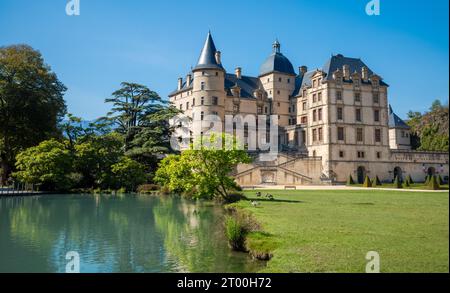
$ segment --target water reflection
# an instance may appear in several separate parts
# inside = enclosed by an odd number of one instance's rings
[[[261,263],[251,261],[247,255],[230,251],[226,244],[221,225],[222,211],[220,207],[205,203],[186,201],[175,197],[125,196],[85,195],[55,195],[53,196],[5,198],[0,199],[0,272],[64,272],[66,263],[65,254],[69,251],[77,251],[81,257],[81,272],[243,272],[254,271],[261,267]]]

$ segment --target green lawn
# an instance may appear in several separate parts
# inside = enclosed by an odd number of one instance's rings
[[[445,192],[415,192],[372,190],[339,190],[334,191],[318,190],[287,190],[262,190],[263,195],[268,192],[275,196],[275,201],[265,201],[259,198],[260,205],[253,208],[249,201],[242,201],[234,205],[252,212],[264,231],[271,235],[263,245],[267,247],[277,247],[273,251],[273,257],[268,263],[265,272],[364,272],[366,264],[365,256],[368,251],[376,251],[380,254],[381,272],[449,272],[449,194]],[[244,192],[250,199],[256,199],[255,190]]]

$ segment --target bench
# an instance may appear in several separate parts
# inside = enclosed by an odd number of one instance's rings
[[[284,186],[285,191],[287,189],[295,189],[296,191],[296,186],[291,186],[288,185]]]

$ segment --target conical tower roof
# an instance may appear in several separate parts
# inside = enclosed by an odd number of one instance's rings
[[[194,70],[199,69],[221,69],[223,70],[222,64],[218,64],[215,56],[217,51],[213,40],[210,32],[209,31],[202,50],[196,66],[195,66]]]

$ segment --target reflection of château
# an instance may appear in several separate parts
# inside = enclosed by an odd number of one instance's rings
[[[345,57],[340,54],[331,57],[321,69],[308,70],[306,66],[301,66],[296,74],[290,61],[281,52],[278,40],[273,45],[273,53],[261,64],[259,77],[244,76],[240,67],[236,68],[234,74],[226,73],[221,61],[221,52],[217,50],[209,32],[197,64],[184,79],[178,78],[178,89],[169,95],[170,101],[194,121],[202,122],[210,115],[217,115],[225,122],[225,115],[277,115],[279,127],[278,139],[280,153],[276,161],[268,163],[255,161],[252,165],[239,165],[236,172],[236,180],[243,185],[253,185],[262,183],[283,184],[295,184],[329,182],[344,182],[350,174],[359,181],[363,180],[366,174],[373,178],[376,174],[381,180],[390,181],[397,175],[402,176],[411,175],[414,181],[423,181],[427,173],[448,176],[448,153],[410,151],[409,127],[393,111],[388,103],[387,94],[388,85],[360,59]],[[244,131],[244,142],[248,139],[249,131]],[[202,135],[191,129],[191,136]],[[205,123],[205,132],[209,127],[209,123]]]

